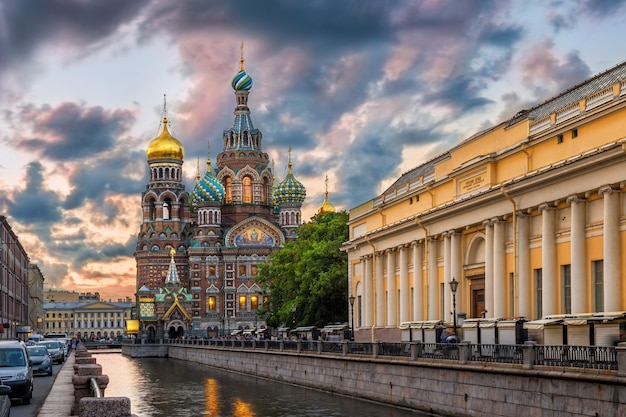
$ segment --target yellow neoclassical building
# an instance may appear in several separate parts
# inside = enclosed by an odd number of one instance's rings
[[[622,63],[533,108],[521,111],[509,120],[466,139],[450,150],[404,174],[381,195],[350,210],[350,240],[342,246],[349,256],[349,293],[357,298],[352,309],[357,340],[400,340],[399,325],[404,322],[434,320],[453,322],[453,298],[449,283],[453,279],[459,282],[454,299],[457,315],[461,313],[468,317],[524,317],[532,321],[550,315],[626,311],[625,280],[626,254],[626,63]]]

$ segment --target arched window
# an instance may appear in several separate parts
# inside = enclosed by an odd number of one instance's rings
[[[243,178],[243,202],[246,203],[251,203],[252,201],[252,181],[250,177],[247,176]]]
[[[229,176],[224,178],[225,196],[225,202],[228,204],[232,203],[232,180]]]

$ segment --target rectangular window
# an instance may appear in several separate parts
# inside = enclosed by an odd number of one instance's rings
[[[576,127],[574,130],[573,128],[571,132],[572,138],[573,139],[575,138],[578,137],[578,130]]]
[[[593,286],[592,290],[593,294],[593,299],[594,303],[593,310],[595,312],[604,312],[604,289],[603,266],[603,260],[598,260],[596,261],[592,261],[591,266],[592,271]]]
[[[257,310],[258,308],[258,296],[254,295],[250,297],[251,305],[251,309],[253,310]]]
[[[239,297],[239,310],[246,310],[247,297],[243,295]]]
[[[563,136],[564,135],[560,134],[557,137],[557,143],[559,144],[563,143]]]
[[[562,295],[563,311],[567,314],[572,314],[571,301],[571,265],[561,265],[561,275]]]
[[[246,265],[239,265],[239,271],[238,275],[241,277],[243,276],[247,276]]]
[[[216,297],[214,296],[209,296],[208,299],[208,307],[209,311],[215,311],[216,309]]]
[[[542,269],[535,269],[534,272],[535,296],[535,318],[542,318]]]
[[[216,277],[216,266],[214,265],[210,265],[208,268],[208,276],[211,277]]]

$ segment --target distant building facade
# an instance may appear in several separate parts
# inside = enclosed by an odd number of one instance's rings
[[[161,133],[149,145],[146,152],[150,175],[150,180],[142,196],[142,217],[135,255],[137,266],[137,310],[140,334],[150,339],[170,338],[193,335],[209,337],[265,327],[265,320],[256,313],[264,301],[261,289],[254,281],[259,264],[267,262],[271,253],[281,249],[286,242],[297,238],[296,229],[302,223],[301,208],[306,195],[305,187],[293,176],[290,153],[288,174],[280,184],[274,187],[274,176],[268,154],[262,151],[262,134],[252,123],[247,100],[253,81],[245,71],[242,54],[239,70],[232,81],[236,102],[233,125],[222,134],[223,150],[217,156],[217,167],[214,171],[208,158],[205,175],[201,176],[198,168],[196,184],[189,194],[182,183],[183,145],[169,132],[168,119],[164,116]]]
[[[78,302],[97,301],[101,301],[99,292],[84,292],[84,293],[73,291],[61,290],[57,290],[51,289],[44,292],[44,302]]]
[[[354,313],[357,340],[400,340],[398,326],[404,322],[430,320],[453,321],[453,298],[449,282],[453,279],[459,282],[456,298],[456,312],[474,318],[483,316],[496,318],[521,316],[534,320],[550,315],[626,311],[626,200],[626,63],[623,63],[495,126],[470,137],[448,151],[404,174],[379,196],[350,210],[350,240],[342,246],[349,256],[349,292],[356,297]]]
[[[29,301],[28,305],[29,317],[28,322],[32,333],[36,333],[43,334],[44,326],[44,311],[43,304],[44,282],[45,280],[42,273],[37,264],[29,263],[28,270],[28,283]]]
[[[65,333],[69,336],[75,336],[86,339],[114,338],[126,335],[126,322],[131,319],[131,313],[134,306],[134,302],[106,302],[96,301],[76,302],[48,302],[44,303],[45,318],[43,334],[52,333]]]
[[[0,338],[16,338],[20,332],[24,331],[30,326],[29,319],[29,293],[28,289],[29,271],[29,258],[7,220],[5,216],[0,216]]]

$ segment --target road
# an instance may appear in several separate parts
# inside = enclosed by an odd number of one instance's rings
[[[11,401],[11,417],[36,417],[40,408],[47,396],[58,374],[59,370],[63,364],[53,364],[53,376],[41,375],[34,376],[34,382],[33,397],[30,404],[24,405],[20,399],[15,399]]]

